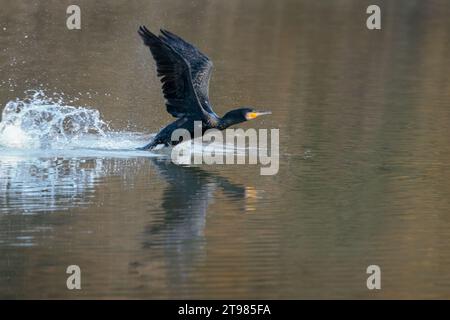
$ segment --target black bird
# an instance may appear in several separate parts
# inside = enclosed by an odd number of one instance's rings
[[[247,107],[236,109],[228,112],[223,117],[219,117],[213,110],[209,100],[209,82],[213,65],[210,59],[195,47],[169,31],[160,29],[161,35],[157,36],[148,30],[145,26],[140,26],[138,33],[142,38],[145,45],[149,47],[152,55],[156,62],[157,74],[161,81],[167,110],[171,115],[178,119],[164,128],[145,146],[138,149],[145,150],[150,150],[161,144],[166,146],[175,145],[182,141],[172,141],[171,137],[174,130],[179,129],[185,129],[189,131],[192,138],[194,133],[194,121],[202,121],[202,135],[206,130],[214,128],[223,130],[235,124],[250,120],[262,115],[272,113],[267,111],[257,111]]]

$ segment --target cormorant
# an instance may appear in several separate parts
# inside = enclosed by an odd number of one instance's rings
[[[150,150],[161,144],[166,146],[175,145],[182,141],[171,141],[172,131],[183,128],[189,131],[192,138],[194,133],[194,121],[202,121],[202,135],[206,130],[214,128],[223,130],[235,124],[250,120],[262,115],[272,113],[268,111],[257,111],[248,107],[231,110],[222,117],[218,116],[213,110],[208,98],[209,88],[209,82],[213,65],[210,59],[195,47],[169,31],[161,29],[161,35],[157,36],[148,30],[145,26],[141,26],[138,31],[143,40],[145,45],[149,47],[152,55],[156,62],[157,75],[160,79],[168,113],[178,119],[164,128],[145,146],[138,149],[145,150]]]

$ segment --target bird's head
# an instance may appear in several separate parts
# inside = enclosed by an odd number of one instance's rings
[[[266,115],[271,114],[271,111],[259,111],[254,109],[250,107],[242,107],[244,108],[235,109],[230,111],[224,115],[222,119],[226,127],[243,122],[255,119],[260,116],[262,115]]]

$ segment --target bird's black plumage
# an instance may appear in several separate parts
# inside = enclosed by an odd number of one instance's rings
[[[173,131],[180,128],[188,130],[192,135],[194,131],[194,121],[201,121],[203,132],[213,127],[222,130],[232,125],[252,119],[268,112],[258,112],[248,108],[243,108],[230,111],[221,119],[213,110],[209,100],[209,83],[213,64],[210,59],[195,47],[174,34],[166,30],[161,30],[161,35],[157,36],[148,30],[145,26],[141,26],[138,31],[146,46],[148,46],[156,63],[157,74],[161,81],[167,110],[170,114],[178,119],[161,130],[148,145],[140,149],[152,149],[160,144],[169,145],[175,145],[178,141],[170,141]]]
[[[212,61],[195,47],[185,41],[179,37],[166,30],[161,30],[162,35],[161,39],[167,43],[180,53],[188,63],[190,66],[192,82],[200,102],[204,110],[209,113],[217,116],[212,109],[209,100],[209,83],[212,71],[213,65]]]

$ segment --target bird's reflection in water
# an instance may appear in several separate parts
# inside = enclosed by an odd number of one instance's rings
[[[64,256],[67,248],[71,248],[74,260],[90,259],[89,255],[96,248],[111,250],[115,256],[123,258],[129,273],[120,275],[124,284],[133,288],[146,287],[133,291],[139,295],[150,292],[163,298],[165,292],[189,287],[192,271],[204,261],[206,250],[205,229],[208,215],[214,215],[210,207],[215,199],[222,208],[222,199],[239,214],[254,206],[256,198],[254,189],[231,182],[226,178],[197,167],[181,167],[165,159],[158,158],[90,158],[52,157],[46,158],[1,156],[0,164],[0,255],[5,255],[5,250],[15,247],[34,247],[35,251],[28,252],[38,261],[48,264],[66,263]],[[120,221],[114,219],[118,217],[142,219],[145,227],[142,232],[142,224],[131,222],[123,229]],[[22,264],[24,257],[14,251],[8,251],[9,259],[13,265]],[[121,196],[116,199],[104,200],[106,183]],[[92,260],[93,265],[100,270],[105,263],[110,263],[108,255],[103,259]],[[0,267],[3,273],[15,273],[8,263]],[[133,201],[138,201],[140,209],[151,204],[146,210],[134,210]],[[154,190],[163,185],[162,196]],[[122,246],[113,245],[120,236]],[[144,199],[139,195],[144,192],[150,196]],[[50,250],[54,255],[48,252],[50,246],[59,248]],[[96,213],[85,209],[95,208]]]
[[[246,189],[243,185],[230,182],[227,178],[208,172],[197,167],[185,167],[176,165],[166,160],[151,159],[159,176],[163,178],[168,184],[164,191],[162,199],[163,218],[159,221],[145,227],[145,239],[142,246],[151,252],[147,260],[132,263],[131,266],[136,272],[145,273],[146,265],[155,262],[150,260],[155,258],[155,251],[163,255],[156,258],[163,259],[163,264],[167,272],[168,284],[177,288],[183,287],[183,283],[187,282],[190,271],[204,259],[206,243],[205,236],[205,230],[208,208],[215,198],[215,193],[220,192],[228,198],[234,201],[240,201],[246,199]]]

